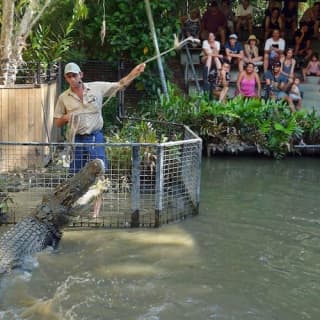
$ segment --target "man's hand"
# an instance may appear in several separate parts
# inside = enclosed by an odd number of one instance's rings
[[[138,65],[131,71],[133,72],[133,76],[137,77],[138,76],[142,73],[144,72],[146,64],[144,63],[142,63]]]
[[[145,63],[141,63],[132,69],[130,73],[125,77],[123,78],[119,81],[120,85],[124,87],[128,86],[131,82],[143,72],[144,72],[145,67],[146,65]]]

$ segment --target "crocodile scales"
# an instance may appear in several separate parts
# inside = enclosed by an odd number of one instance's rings
[[[97,159],[90,162],[78,173],[58,186],[52,191],[44,196],[41,204],[37,206],[29,216],[23,219],[5,233],[0,239],[0,274],[7,272],[14,268],[21,266],[25,257],[43,250],[48,246],[56,247],[62,236],[62,227],[68,224],[70,216],[72,215],[72,206],[78,199],[82,197],[104,172],[104,166],[101,160]]]

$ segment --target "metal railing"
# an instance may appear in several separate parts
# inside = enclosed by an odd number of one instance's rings
[[[28,62],[18,67],[17,71],[15,85],[38,85],[49,82],[58,78],[59,74],[59,64],[57,63],[43,64],[39,62],[33,62],[35,63]],[[0,83],[3,83],[4,77],[0,75]],[[7,70],[3,70],[4,73]]]
[[[99,217],[93,218],[89,207],[79,212],[79,216],[71,220],[69,227],[104,227],[115,228],[138,227],[158,227],[166,223],[183,219],[190,215],[197,215],[199,208],[202,140],[186,126],[170,124],[154,123],[158,142],[152,143],[128,142],[124,143],[104,143],[108,159],[108,168],[104,176],[108,181],[108,188],[103,194],[102,208]],[[71,151],[80,144],[56,143],[34,143],[0,142],[0,194],[4,195],[11,199],[0,215],[0,222],[4,224],[15,223],[23,216],[28,215],[36,205],[40,203],[43,195],[70,177],[69,170]],[[90,143],[80,145],[92,147]]]

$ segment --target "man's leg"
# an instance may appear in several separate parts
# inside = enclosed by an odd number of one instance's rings
[[[84,166],[87,161],[87,156],[85,150],[85,148],[81,146],[77,146],[73,147],[75,148],[74,152],[72,156],[72,160],[70,164],[69,171],[70,174],[74,174],[80,171]],[[77,141],[77,138],[75,138],[75,143],[79,142],[81,141]]]
[[[106,172],[108,165],[107,157],[106,156],[105,145],[98,146],[94,145],[88,147],[89,159],[92,160],[97,159],[101,159],[104,163]],[[93,210],[92,215],[93,219],[99,216],[102,204],[102,195],[99,195],[96,199]],[[105,141],[103,133],[100,130],[93,135],[91,142],[94,143],[101,143],[105,144]]]
[[[105,146],[105,139],[103,134],[100,130],[94,133],[94,134],[90,140],[90,142],[94,144],[89,146],[88,147],[87,151],[89,155],[89,160],[100,159],[104,162],[105,167],[105,171],[106,171],[108,167],[108,163],[106,155]],[[94,145],[95,143],[100,144],[104,144],[102,145]]]

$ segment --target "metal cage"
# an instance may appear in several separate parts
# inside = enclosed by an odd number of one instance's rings
[[[108,167],[105,174],[108,184],[107,190],[103,194],[102,208],[99,217],[93,218],[89,207],[82,209],[76,217],[71,219],[69,227],[96,227],[115,228],[138,227],[158,227],[163,224],[183,219],[190,215],[198,214],[199,206],[201,161],[202,140],[186,126],[157,122],[152,124],[155,129],[158,143],[150,143],[129,142],[123,143],[105,143],[108,160]],[[40,203],[43,194],[55,187],[69,177],[69,164],[70,152],[77,144],[59,143],[36,143],[0,142],[0,196],[2,200],[0,223],[4,224],[15,223],[23,216],[28,215],[36,205]]]

